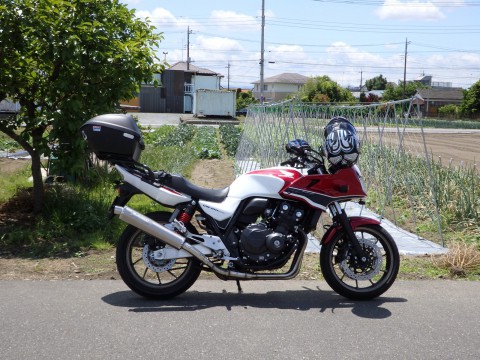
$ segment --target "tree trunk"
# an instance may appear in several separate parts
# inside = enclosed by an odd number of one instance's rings
[[[42,169],[40,153],[34,152],[30,153],[31,157],[31,171],[33,179],[33,211],[35,215],[41,213],[43,209],[44,201],[44,186],[41,169]]]
[[[48,125],[37,126],[31,133],[31,144],[15,131],[18,125],[16,118],[9,124],[7,120],[5,123],[0,123],[0,131],[1,131],[17,142],[28,152],[31,157],[31,170],[33,181],[33,211],[35,215],[39,214],[42,212],[44,205],[44,185],[42,177],[42,171],[41,156],[43,152],[42,150],[42,143],[43,135]]]

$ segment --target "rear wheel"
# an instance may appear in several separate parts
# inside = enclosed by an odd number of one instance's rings
[[[150,298],[161,299],[171,298],[184,292],[194,284],[200,274],[201,270],[200,264],[198,260],[192,257],[167,260],[156,260],[153,256],[153,251],[168,247],[163,241],[152,236],[129,224],[122,234],[117,245],[116,256],[117,268],[123,280],[129,288],[140,295]],[[171,214],[160,212],[156,212],[145,215],[153,220],[161,224],[167,223]]]
[[[366,256],[366,261],[362,261],[356,257],[353,245],[347,239],[343,231],[336,234],[332,240],[321,246],[320,259],[321,270],[326,281],[338,294],[354,300],[366,300],[379,296],[389,289],[395,280],[399,269],[400,259],[397,247],[393,239],[388,232],[378,225],[365,225],[355,228],[354,232]]]

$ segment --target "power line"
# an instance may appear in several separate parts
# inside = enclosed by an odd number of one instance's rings
[[[398,6],[398,3],[390,3],[383,0],[312,0],[316,2],[330,3],[352,5],[382,6],[390,7],[391,6]],[[480,6],[480,3],[477,1],[464,1],[461,3],[455,3],[451,1],[447,0],[442,1],[438,0],[434,2],[437,7],[461,7]],[[403,3],[402,6],[417,7],[424,7],[427,3],[417,2],[408,2],[407,4]]]

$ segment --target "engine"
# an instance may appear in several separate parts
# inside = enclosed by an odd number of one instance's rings
[[[248,225],[237,228],[235,232],[238,240],[238,248],[241,265],[251,268],[262,269],[269,269],[281,267],[287,262],[292,252],[296,249],[295,245],[297,241],[295,234],[295,226],[300,225],[305,213],[304,209],[293,206],[293,203],[285,201],[276,202],[272,207],[269,200],[263,199],[253,199],[245,208],[243,212],[243,221],[248,219],[252,221]],[[260,222],[252,223],[259,218],[261,218]]]

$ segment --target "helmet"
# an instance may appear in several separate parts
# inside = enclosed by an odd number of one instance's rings
[[[359,154],[359,148],[360,144],[355,127],[346,118],[338,116],[331,119],[324,129],[324,145],[323,149],[326,157],[331,164],[338,168],[347,168],[352,166],[357,162]]]

